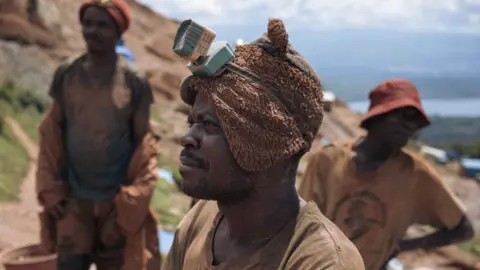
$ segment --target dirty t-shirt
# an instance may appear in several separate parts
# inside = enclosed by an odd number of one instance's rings
[[[436,171],[418,156],[405,149],[390,158],[378,169],[374,172],[364,173],[357,171],[353,158],[352,142],[344,142],[327,146],[310,157],[306,171],[299,188],[299,194],[304,200],[316,202],[322,212],[340,228],[357,247],[363,258],[367,270],[378,270],[389,258],[394,251],[397,244],[402,238],[410,225],[415,223],[430,225],[437,228],[454,228],[459,224],[465,213],[462,205],[442,181]]]
[[[194,207],[184,218],[177,229],[172,247],[164,264],[162,270],[233,270],[237,269],[246,270],[269,270],[276,269],[299,270],[320,270],[324,269],[347,270],[364,270],[363,262],[357,250],[354,246],[336,226],[322,215],[314,203],[309,203],[302,206],[297,217],[288,224],[272,239],[264,246],[247,257],[225,262],[219,265],[213,266],[214,255],[213,251],[213,236],[222,216],[215,201],[199,201]]]
[[[127,183],[127,171],[131,155],[134,149],[134,132],[132,123],[139,106],[148,106],[152,101],[151,91],[147,84],[140,84],[134,89],[127,88],[125,81],[121,83],[113,82],[100,85],[92,83],[92,79],[83,67],[81,57],[73,62],[61,79],[56,77],[49,94],[60,104],[64,118],[63,124],[65,155],[66,163],[62,178],[67,184],[70,196],[83,199],[100,200],[112,199],[118,191],[120,186]]]

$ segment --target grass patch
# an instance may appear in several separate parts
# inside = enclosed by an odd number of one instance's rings
[[[474,238],[469,241],[464,242],[457,245],[458,248],[463,251],[474,255],[479,258],[480,258],[480,234],[477,234]]]
[[[41,117],[46,108],[45,102],[28,91],[17,88],[13,82],[8,81],[0,85],[0,201],[9,201],[18,199],[18,194],[23,180],[28,170],[29,161],[27,152],[18,140],[12,133],[9,127],[3,120],[7,115],[17,120],[22,127],[33,140],[37,140],[37,135],[36,128]]]
[[[22,127],[30,138],[35,142],[38,142],[39,138],[38,129],[37,129],[43,117],[39,112],[32,108],[28,108],[26,109],[13,115],[13,118],[17,120],[17,121]]]
[[[151,206],[158,215],[160,223],[164,226],[171,227],[175,228],[181,220],[184,214],[175,209],[172,198],[178,191],[175,185],[170,184],[162,179],[159,179],[152,198],[151,201]]]
[[[176,166],[169,160],[164,157],[158,156],[158,165],[159,167],[171,172],[174,179],[174,183],[170,183],[163,179],[159,178],[158,182],[151,201],[151,206],[158,215],[161,225],[165,228],[170,228],[174,229],[178,224],[186,213],[186,209],[183,209],[183,203],[184,196],[180,189],[181,176],[178,170],[178,166]]]
[[[3,124],[0,136],[0,201],[10,201],[18,199],[17,195],[18,195],[22,181],[27,172],[29,162],[27,152],[20,143],[14,136],[9,128],[6,124]]]
[[[0,116],[9,116],[15,118],[32,140],[38,141],[38,135],[37,128],[47,107],[47,102],[30,91],[23,89],[17,88],[14,82],[8,81],[0,85]]]
[[[158,123],[160,123],[164,122],[164,120],[161,115],[158,108],[154,105],[152,106],[150,106],[150,118],[154,121]]]

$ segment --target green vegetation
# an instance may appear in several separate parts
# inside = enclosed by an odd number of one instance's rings
[[[30,91],[17,88],[13,82],[6,82],[2,85],[0,85],[0,116],[9,116],[17,120],[33,141],[37,141],[38,139],[37,127],[41,120],[43,114],[46,110],[47,102],[34,94]]]
[[[472,254],[480,258],[480,234],[477,234],[472,240],[462,243],[461,243],[457,245],[461,250]]]
[[[0,201],[8,201],[16,199],[23,179],[28,171],[28,164],[29,162],[27,152],[3,120],[8,115],[18,121],[32,139],[36,139],[36,126],[41,116],[45,109],[45,103],[30,92],[19,89],[10,81],[0,85]]]
[[[440,148],[453,150],[462,156],[468,156],[474,158],[480,158],[480,137],[477,135],[480,134],[480,117],[432,117],[432,125],[421,131],[420,140],[426,143]]]
[[[175,186],[161,179],[158,180],[151,202],[151,206],[158,215],[161,224],[164,226],[175,228],[182,218],[184,213],[181,213],[180,209],[175,209],[175,207],[172,198],[179,192]]]
[[[42,119],[42,114],[39,114],[35,109],[29,108],[13,115],[13,118],[18,121],[19,125],[20,124],[27,134],[33,141],[38,142],[39,138],[37,127]]]
[[[472,158],[480,158],[480,137],[478,142],[466,143],[446,143],[435,145],[438,147],[444,149],[450,149],[454,151],[460,155]]]
[[[169,183],[163,179],[160,178],[158,182],[151,201],[151,206],[157,214],[161,224],[165,227],[175,228],[189,209],[183,209],[182,206],[184,201],[189,199],[179,191],[179,186],[181,181],[181,177],[179,173],[178,168],[170,163],[163,161],[159,158],[159,166],[173,173],[172,174],[175,182],[174,184]]]
[[[28,169],[28,156],[26,151],[17,139],[13,135],[8,127],[5,123],[1,129],[0,140],[0,201],[9,201],[17,199],[17,197],[23,178],[26,174]]]
[[[150,114],[151,120],[156,121],[154,122],[160,123],[164,122],[164,121],[158,109],[155,105],[152,105],[150,109]]]
[[[432,124],[423,130],[420,135],[420,139],[430,144],[440,145],[443,144],[463,144],[476,143],[480,142],[479,133],[480,135],[480,117],[431,117]]]

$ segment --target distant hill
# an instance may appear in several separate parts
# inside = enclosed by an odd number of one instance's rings
[[[334,92],[343,100],[348,101],[366,100],[369,91],[382,81],[389,78],[405,78],[411,80],[419,90],[421,97],[429,99],[464,98],[475,97],[480,97],[480,74],[476,76],[472,75],[460,75],[444,73],[438,75],[426,74],[421,74],[409,72],[405,72],[385,71],[362,67],[324,67],[317,69],[319,74],[321,74],[325,87]]]
[[[350,30],[340,29],[328,31],[309,32],[305,30],[292,28],[289,32],[291,42],[309,61],[318,72],[326,87],[337,94],[340,98],[346,101],[365,100],[369,91],[376,85],[387,78],[404,78],[411,79],[418,87],[423,98],[480,97],[480,49],[480,36],[467,34],[437,33],[423,33],[377,30],[364,30],[360,29]],[[266,24],[256,25],[246,26],[214,26],[218,38],[233,42],[238,38],[242,38],[247,42],[255,39],[259,28],[264,29]]]
[[[419,138],[423,141],[432,144],[465,144],[480,143],[480,118],[441,117],[431,117],[432,125],[426,128],[421,133]]]

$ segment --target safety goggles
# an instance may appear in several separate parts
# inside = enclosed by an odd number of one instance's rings
[[[186,20],[181,23],[175,38],[173,49],[176,54],[190,61],[187,66],[194,76],[203,77],[215,77],[219,76],[228,70],[254,83],[259,84],[268,89],[286,111],[290,113],[285,99],[275,86],[258,75],[251,71],[234,63],[235,57],[235,52],[233,47],[225,41],[214,41],[216,34],[210,29],[191,20]]]

